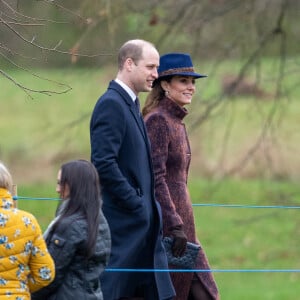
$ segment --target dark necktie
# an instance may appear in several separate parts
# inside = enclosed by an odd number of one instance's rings
[[[137,108],[138,115],[140,115],[140,103],[138,97],[135,99],[136,110]]]
[[[138,116],[138,121],[139,123],[142,128],[143,132],[145,132],[145,130],[143,118],[140,111],[140,103],[138,97],[137,97],[134,102],[135,102],[136,111]]]

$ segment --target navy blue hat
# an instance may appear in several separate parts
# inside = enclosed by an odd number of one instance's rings
[[[190,55],[185,53],[167,53],[169,54],[162,55],[160,58],[160,64],[158,70],[158,80],[162,79],[169,76],[179,75],[184,76],[191,76],[197,78],[207,77],[207,75],[205,75],[199,74],[194,71],[194,69]]]

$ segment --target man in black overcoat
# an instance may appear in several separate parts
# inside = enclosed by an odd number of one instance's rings
[[[99,174],[103,200],[103,211],[110,226],[112,241],[112,249],[108,269],[167,269],[168,265],[162,241],[161,214],[160,207],[154,196],[154,182],[149,143],[144,124],[140,114],[137,96],[141,92],[151,91],[152,83],[158,77],[157,70],[159,63],[159,53],[151,43],[143,40],[130,40],[120,48],[118,58],[118,71],[116,79],[111,81],[106,92],[98,100],[93,111],[90,124],[91,159]],[[129,299],[163,300],[172,299],[175,293],[168,272],[126,272],[116,271],[105,271],[100,279],[105,300]]]

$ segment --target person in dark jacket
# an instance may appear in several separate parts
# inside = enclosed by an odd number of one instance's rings
[[[109,227],[101,209],[101,204],[99,178],[96,169],[90,162],[83,160],[74,160],[66,163],[62,165],[57,177],[57,191],[60,195],[62,201],[58,209],[57,216],[50,224],[44,234],[48,249],[55,263],[56,273],[54,281],[48,286],[31,295],[33,300],[73,300],[77,299],[92,300],[103,300],[102,291],[100,281],[100,276],[108,262],[110,253],[111,243]]]
[[[191,156],[191,151],[185,126],[182,120],[188,113],[184,106],[190,103],[195,92],[195,80],[205,76],[195,72],[190,55],[183,53],[170,53],[160,57],[159,76],[154,82],[154,86],[147,98],[143,111],[144,118],[151,143],[152,156],[155,176],[155,183],[156,199],[161,203],[163,219],[163,235],[173,237],[172,251],[174,256],[182,256],[186,249],[187,241],[200,244],[197,240],[192,206],[187,187],[187,180]],[[208,272],[195,273],[191,272],[172,272],[171,276],[176,292],[176,300],[184,300],[188,299],[199,300],[206,300],[219,299],[218,290],[212,274]],[[202,247],[196,262],[195,269],[202,269],[209,270],[209,263]],[[177,268],[170,265],[173,270]]]
[[[127,42],[120,48],[118,58],[118,71],[117,78],[111,81],[107,90],[96,103],[90,122],[91,156],[92,162],[98,171],[101,183],[103,199],[103,211],[109,223],[112,239],[112,250],[108,268],[123,269],[135,269],[131,272],[116,271],[110,272],[106,271],[100,276],[105,300],[130,299],[137,297],[149,300],[159,300],[172,299],[175,293],[168,272],[155,272],[151,270],[168,268],[165,250],[162,243],[161,213],[159,203],[155,200],[154,191],[154,181],[148,137],[137,103],[137,97],[140,92],[147,92],[151,90],[152,84],[157,77],[157,69],[159,62],[159,54],[152,44],[143,40],[132,40]],[[138,269],[150,269],[149,272],[138,272]]]

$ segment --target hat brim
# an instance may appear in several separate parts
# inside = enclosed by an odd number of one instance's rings
[[[166,75],[160,76],[156,79],[154,80],[153,85],[160,81],[161,81],[170,77],[179,76],[187,76],[193,77],[197,79],[200,78],[204,78],[209,76],[207,75],[191,72],[177,72],[179,73],[174,73]]]
[[[193,72],[180,72],[176,73],[176,72],[171,74],[160,76],[156,79],[168,78],[166,77],[181,76],[190,76],[196,78],[203,78],[208,76],[206,75],[205,75]]]

